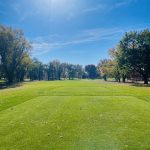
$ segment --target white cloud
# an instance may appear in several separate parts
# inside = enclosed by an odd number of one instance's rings
[[[91,7],[86,8],[81,11],[81,13],[89,13],[95,11],[104,11],[106,6],[105,4],[99,4],[99,5]]]
[[[109,3],[111,2],[103,1],[99,2],[99,4],[96,4],[92,6],[89,6],[89,4],[87,1],[86,6],[81,3],[77,3],[77,1],[73,0],[62,0],[59,2],[58,0],[57,2],[53,1],[52,0],[51,4],[49,0],[40,1],[42,0],[34,0],[28,1],[24,0],[20,2],[18,1],[9,4],[12,9],[17,13],[20,18],[20,21],[23,21],[31,17],[39,16],[48,17],[52,19],[53,17],[60,16],[65,18],[65,16],[68,20],[73,18],[76,16],[88,13],[95,12],[107,12],[112,11],[112,10],[117,8],[122,7],[129,4],[138,1],[136,0],[124,0],[117,2]]]
[[[137,1],[138,0],[121,0],[123,1],[115,2],[114,0],[113,4],[109,3],[104,2],[106,1],[102,2],[101,3],[101,4],[94,6],[88,7],[82,10],[81,13],[88,13],[97,11],[100,12],[108,12],[113,10],[114,9],[128,5]]]
[[[34,43],[32,44],[33,48],[32,55],[34,56],[38,55],[42,55],[43,54],[51,51],[52,49],[51,45],[48,43],[42,42],[38,42],[40,43]]]
[[[135,3],[137,1],[135,0],[123,0],[125,1],[121,1],[114,4],[113,8],[124,7],[122,6],[129,5],[131,3]]]
[[[123,31],[117,28],[112,28],[114,29],[94,29],[82,31],[79,33],[74,35],[73,38],[70,38],[70,35],[67,39],[60,35],[55,36],[60,38],[53,40],[52,39],[53,35],[49,36],[42,37],[38,37],[33,40],[33,46],[34,50],[33,51],[33,55],[40,55],[44,53],[47,53],[51,51],[56,49],[60,49],[66,47],[81,44],[85,44],[91,42],[91,43],[96,41],[109,40],[116,38],[122,33],[123,33]]]
[[[48,53],[54,50],[58,49],[60,50],[64,48],[65,47],[69,47],[77,45],[90,43],[97,42],[101,43],[102,42],[105,40],[105,42],[108,42],[114,40],[119,42],[120,38],[122,37],[124,33],[132,30],[139,31],[144,29],[144,27],[131,26],[127,28],[111,28],[105,29],[99,28],[87,30],[81,31],[80,32],[75,34],[71,37],[71,35],[69,35],[66,39],[66,34],[65,37],[62,35],[56,35],[56,34],[48,36],[44,36],[38,37],[32,40],[33,42],[33,55],[41,55],[45,53]]]

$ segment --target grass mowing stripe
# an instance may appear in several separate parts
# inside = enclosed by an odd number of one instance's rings
[[[33,145],[37,145],[42,149],[48,149],[48,147],[52,149],[60,149],[63,147],[70,149],[92,149],[92,147],[96,149],[100,147],[104,149],[119,149],[128,146],[128,148],[136,148],[136,144],[141,148],[148,145],[149,139],[146,139],[150,130],[144,130],[150,122],[147,120],[150,115],[143,117],[143,112],[149,112],[149,106],[142,101],[132,97],[114,97],[113,99],[110,97],[83,97],[79,99],[76,97],[55,97],[40,97],[19,105],[15,109],[6,111],[1,117],[0,122],[4,124],[2,126],[1,124],[2,130],[3,139],[0,144],[4,145],[7,138],[10,142],[10,147],[13,147],[15,149],[19,149],[23,146],[32,149],[38,149]],[[140,137],[143,137],[138,144],[136,142],[136,131]],[[13,146],[13,142],[17,142],[15,146]],[[43,141],[45,146],[42,147]],[[140,132],[135,130],[140,129]],[[133,144],[129,145],[131,141]],[[144,120],[145,124],[142,124]],[[22,114],[19,112],[22,111]]]

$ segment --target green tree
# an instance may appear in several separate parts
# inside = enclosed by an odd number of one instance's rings
[[[43,66],[42,61],[41,63],[38,59],[34,58],[32,61],[32,65],[31,63],[29,71],[30,79],[31,80],[40,80],[38,81],[43,80],[44,76],[44,64]]]
[[[119,46],[118,55],[118,59],[121,66],[124,66],[129,69],[133,71],[135,70],[137,72],[143,77],[144,83],[144,84],[148,84],[148,80],[150,73],[150,31],[148,30],[143,30],[145,31],[137,32],[132,32],[126,33],[120,42]]]
[[[32,60],[29,55],[28,55],[24,56],[24,57],[21,61],[20,65],[17,67],[16,72],[16,77],[18,81],[19,82],[23,81],[25,76],[26,75],[27,75],[29,69],[32,63]]]
[[[119,47],[118,45],[116,48],[113,48],[109,50],[109,54],[111,57],[114,63],[114,67],[113,74],[116,80],[116,81],[120,82],[121,80],[122,77],[122,81],[125,83],[127,77],[129,73],[129,69],[125,64],[124,66],[121,60],[120,62]]]
[[[6,78],[9,83],[11,83],[18,80],[16,75],[18,66],[21,65],[22,60],[27,54],[28,56],[29,51],[31,50],[31,46],[29,42],[25,39],[23,32],[21,30],[15,29],[15,30],[11,28],[3,26],[0,26],[0,55],[1,69],[1,73],[2,71],[5,78]]]
[[[61,64],[62,70],[62,74],[61,75],[64,80],[67,79],[68,75],[68,67],[67,69],[68,64],[67,63],[63,63]]]
[[[110,59],[103,59],[102,61],[101,59],[98,65],[99,70],[101,74],[101,75],[106,82],[108,77],[113,77],[114,63],[114,61]]]
[[[83,74],[83,67],[82,66],[78,64],[77,66],[76,64],[76,75],[78,79],[81,79]]]
[[[87,72],[88,76],[88,78],[93,79],[94,79],[98,78],[98,74],[97,67],[94,65],[93,64],[85,66],[85,71]]]
[[[72,64],[68,64],[67,67],[68,72],[68,76],[69,80],[73,79],[72,80],[76,77],[76,66]]]
[[[51,61],[48,66],[48,79],[51,80],[61,80],[61,78],[63,71],[63,67],[59,60],[53,60],[55,61]]]

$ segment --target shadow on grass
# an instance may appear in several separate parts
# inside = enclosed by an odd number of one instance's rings
[[[109,81],[103,81],[107,83],[113,83],[120,84],[124,85],[127,84],[131,86],[140,87],[150,87],[150,84],[145,84],[142,82],[132,81],[128,81],[124,83],[122,82],[113,81],[107,80]]]
[[[0,90],[4,89],[15,88],[22,86],[22,83],[18,83],[8,84],[7,82],[4,82],[0,83]]]
[[[123,81],[120,82],[112,80],[108,80],[103,82],[110,83],[123,84],[134,84],[136,82],[131,81],[121,82]]]
[[[131,86],[140,87],[150,87],[150,84],[138,83],[134,83],[132,84],[131,85]]]

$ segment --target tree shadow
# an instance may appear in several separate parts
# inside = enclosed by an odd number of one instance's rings
[[[111,83],[124,84],[134,84],[136,82],[130,81],[122,82],[121,80],[120,82],[113,80],[108,80],[103,82]]]
[[[144,84],[143,82],[131,81],[126,81],[125,83],[121,82],[113,81],[108,80],[108,81],[105,82],[108,83],[112,83],[123,84],[127,84],[131,86],[140,87],[150,87],[150,84]]]
[[[138,83],[134,83],[132,84],[131,85],[131,86],[140,87],[150,87],[150,84]]]
[[[7,82],[4,82],[0,83],[0,90],[6,89],[19,87],[22,86],[22,83],[16,83],[8,84]]]

